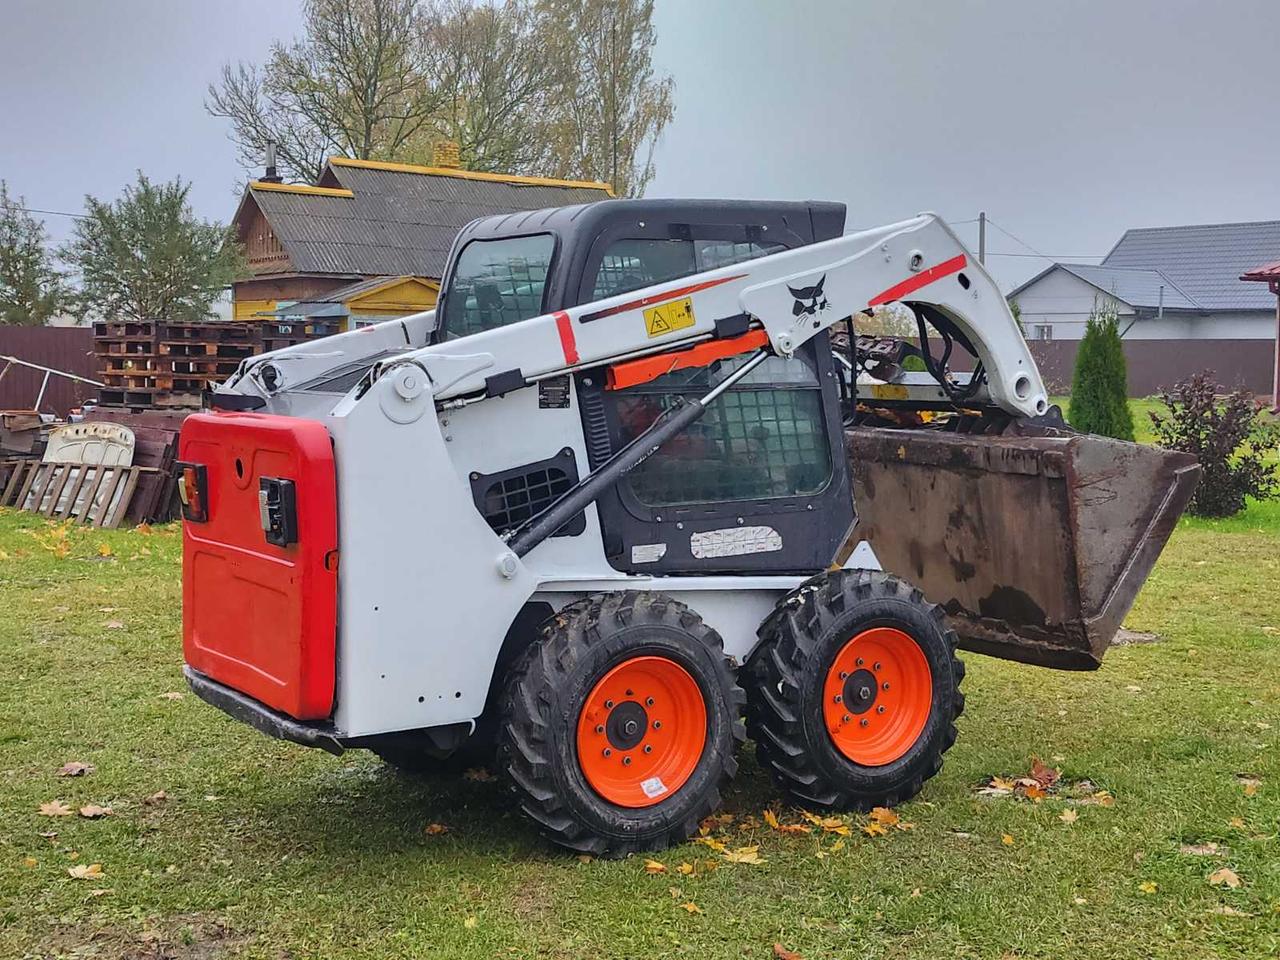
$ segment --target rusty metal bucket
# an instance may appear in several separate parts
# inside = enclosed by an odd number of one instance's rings
[[[964,648],[1002,658],[1063,669],[1096,669],[1191,497],[1201,469],[1192,455],[1092,436],[1032,427],[1026,435],[961,435],[918,430],[856,429],[846,432],[846,448],[852,468],[859,523],[852,540],[867,539],[884,568],[917,584],[929,599],[942,605]]]

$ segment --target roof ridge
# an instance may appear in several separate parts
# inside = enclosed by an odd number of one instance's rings
[[[1184,291],[1162,268],[1151,268],[1170,285],[1173,289],[1190,302],[1203,309],[1207,309],[1193,296]]]
[[[328,159],[328,164],[341,166],[434,176],[440,176],[514,184],[602,190],[610,196],[614,196],[612,186],[600,181],[575,180],[466,170],[449,167],[438,167],[397,162],[359,159],[340,156],[333,156]]]
[[[1186,229],[1221,228],[1231,227],[1248,226],[1280,225],[1280,219],[1235,221],[1168,225],[1128,228],[1125,233],[1177,230]]]
[[[305,184],[292,184],[270,181],[255,180],[249,182],[248,187],[252,189],[308,195],[348,198],[353,198],[354,194],[351,190],[344,188],[323,187]]]

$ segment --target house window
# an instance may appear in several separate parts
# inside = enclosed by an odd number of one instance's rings
[[[1034,339],[1042,341],[1053,341],[1053,329],[1051,324],[1035,324],[1033,328]]]

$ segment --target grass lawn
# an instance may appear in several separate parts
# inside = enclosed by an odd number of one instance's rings
[[[185,694],[180,672],[178,530],[66,532],[28,514],[0,512],[0,957],[353,958],[422,957],[772,957],[775,941],[805,958],[1268,957],[1280,953],[1280,511],[1254,508],[1243,519],[1215,524],[1184,521],[1129,619],[1129,627],[1158,634],[1161,642],[1115,648],[1095,674],[1059,673],[968,655],[968,708],[943,772],[898,813],[914,827],[869,837],[859,816],[834,833],[780,834],[759,819],[772,806],[784,824],[805,822],[780,803],[748,751],[726,805],[734,820],[716,829],[731,847],[759,845],[760,864],[729,863],[707,845],[690,844],[657,857],[667,872],[649,873],[644,859],[585,862],[547,846],[512,808],[499,781],[402,778],[360,751],[339,758],[270,740]],[[1035,755],[1061,770],[1064,785],[1088,779],[1115,799],[1113,805],[1068,802],[1062,790],[1039,802],[979,794],[991,776],[1023,776]],[[42,803],[110,806],[100,819],[40,815]],[[58,777],[68,760],[94,764],[87,776]],[[101,878],[73,879],[68,869],[100,863]]]

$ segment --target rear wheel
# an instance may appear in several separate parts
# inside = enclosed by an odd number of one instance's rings
[[[840,570],[815,577],[781,601],[761,629],[762,641],[743,674],[748,693],[748,724],[760,760],[784,789],[803,804],[833,809],[866,809],[878,805],[890,806],[914,796],[941,767],[943,753],[955,742],[955,720],[964,708],[959,686],[965,669],[954,653],[956,637],[944,627],[941,608],[927,602],[920,591],[894,577],[877,572]]]
[[[553,841],[579,851],[612,856],[666,847],[692,836],[701,820],[719,806],[721,785],[736,771],[735,747],[746,736],[738,717],[744,699],[723,652],[721,639],[688,607],[660,594],[626,592],[590,598],[565,608],[545,625],[541,636],[513,667],[504,701],[498,755],[524,810]]]

